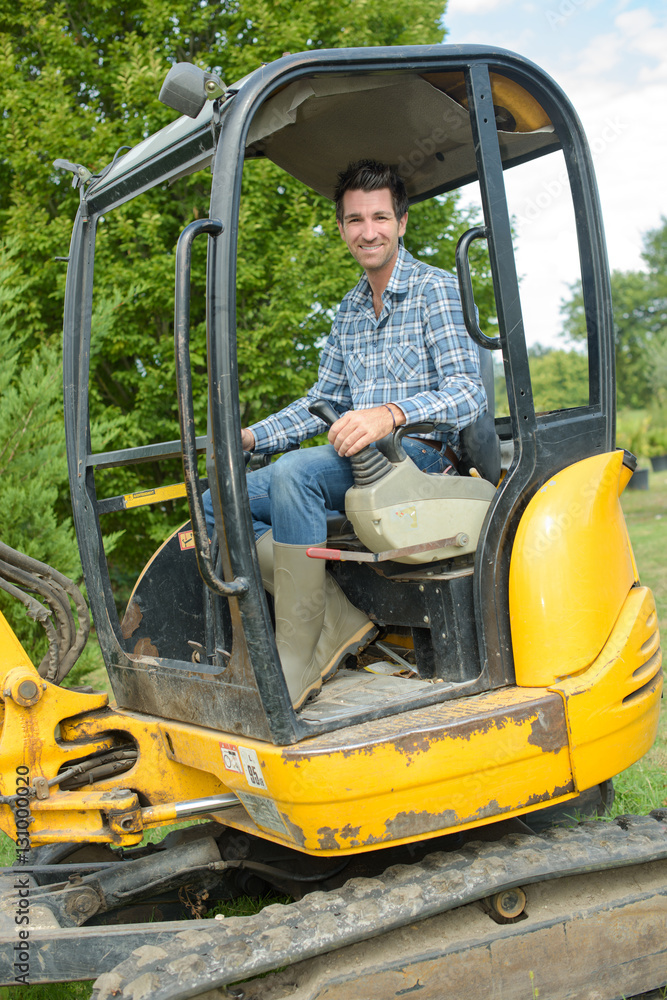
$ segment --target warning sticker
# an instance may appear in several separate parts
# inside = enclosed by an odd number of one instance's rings
[[[233,771],[239,773],[243,773],[243,769],[237,747],[231,744],[220,742],[220,747],[224,766],[226,770]]]
[[[284,835],[287,831],[285,824],[274,802],[270,799],[246,793],[240,791],[236,793],[252,819],[257,825]]]
[[[178,533],[179,543],[181,551],[195,548],[195,544],[192,530],[185,530]]]
[[[415,506],[408,506],[408,507],[392,510],[390,516],[391,518],[397,520],[402,524],[411,529],[416,529],[418,526],[417,510]]]
[[[264,779],[256,751],[240,746],[238,748],[246,778],[250,786],[268,791],[267,785]]]

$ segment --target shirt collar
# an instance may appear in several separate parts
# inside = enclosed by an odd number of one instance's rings
[[[386,287],[383,293],[383,298],[387,294],[398,296],[405,295],[408,290],[410,273],[415,260],[400,242],[397,259]],[[351,293],[356,305],[363,306],[372,295],[370,284],[365,273],[363,273],[358,283]]]
[[[406,294],[408,290],[410,273],[415,260],[402,244],[399,244],[397,259],[385,291],[393,295],[402,295]]]

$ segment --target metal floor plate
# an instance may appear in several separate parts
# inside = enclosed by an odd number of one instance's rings
[[[421,692],[427,693],[433,689],[433,683],[425,680],[370,672],[366,670],[348,670],[344,669],[339,671],[333,679],[324,684],[319,696],[299,713],[304,720],[321,722],[342,718],[364,709],[376,709],[397,705],[403,705],[407,698]],[[395,664],[393,669],[400,669]],[[442,681],[438,686],[442,687]]]

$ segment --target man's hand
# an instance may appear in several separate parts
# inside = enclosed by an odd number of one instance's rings
[[[252,452],[254,450],[256,442],[252,431],[248,428],[242,428],[241,436],[242,440],[242,446],[244,451]]]
[[[329,430],[328,439],[339,455],[350,457],[356,454],[368,445],[382,438],[392,431],[394,427],[405,423],[406,419],[401,409],[396,404],[388,404],[366,409],[349,411],[336,421]]]

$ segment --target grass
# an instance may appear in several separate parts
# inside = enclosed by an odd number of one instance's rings
[[[75,983],[61,983],[39,984],[26,986],[22,985],[7,987],[0,987],[0,1000],[89,1000],[92,993],[92,982],[86,981]]]
[[[664,647],[667,634],[667,472],[649,472],[649,490],[636,490],[626,489],[622,496],[622,503],[642,583],[650,587],[655,597],[660,628]],[[653,746],[643,759],[614,779],[616,794],[614,814],[631,813],[644,813],[656,808],[667,807],[667,711],[662,710],[657,737]]]
[[[652,588],[655,597],[662,634],[667,636],[667,473],[651,473],[649,491],[626,490],[622,498],[630,535],[643,583]],[[656,741],[653,747],[643,759],[615,779],[616,799],[614,814],[631,813],[646,813],[655,808],[667,806],[667,712],[663,712]],[[88,1000],[92,991],[92,982],[29,986],[0,987],[0,1000]],[[253,911],[255,905],[252,900],[240,900],[216,908],[213,912],[223,912],[226,916],[244,915]],[[14,858],[14,844],[5,836],[0,834],[0,865],[10,865]],[[166,834],[167,830],[149,831],[146,839],[157,840]],[[82,682],[91,683],[88,675]]]
[[[626,489],[622,496],[622,503],[642,581],[652,588],[655,598],[662,630],[667,629],[667,472],[654,473],[649,471],[649,490]]]

